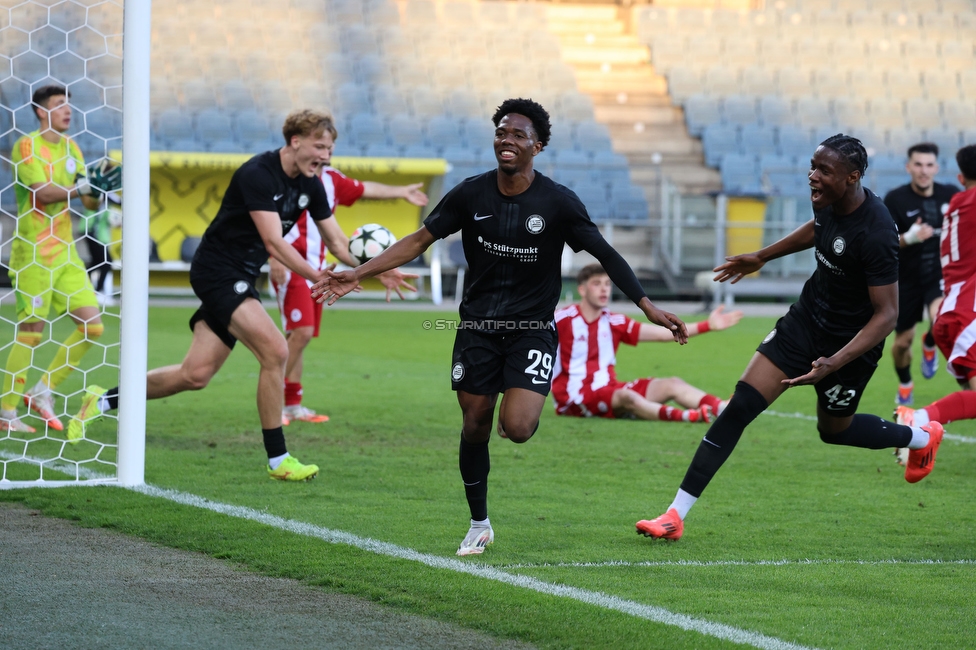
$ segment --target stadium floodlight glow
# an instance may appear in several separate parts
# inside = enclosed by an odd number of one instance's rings
[[[125,282],[122,287],[121,316],[108,306],[100,308],[99,316],[107,332],[97,341],[84,334],[84,344],[90,347],[79,362],[67,356],[71,372],[61,384],[52,385],[53,411],[66,429],[89,385],[122,385],[117,436],[110,432],[111,414],[93,435],[71,445],[53,423],[30,414],[20,394],[27,390],[74,344],[63,338],[76,325],[52,310],[42,320],[44,330],[39,342],[31,343],[26,385],[14,383],[8,358],[18,342],[17,332],[19,317],[14,288],[0,290],[0,374],[13,383],[7,402],[17,393],[17,413],[24,424],[19,431],[8,425],[0,429],[0,488],[116,483],[129,486],[144,484],[146,359],[148,316],[149,202],[149,105],[151,0],[0,0],[0,141],[0,245],[5,256],[17,234],[18,209],[13,148],[20,138],[38,129],[38,118],[30,100],[35,90],[51,84],[67,88],[72,117],[65,134],[78,146],[88,165],[107,158],[122,145],[123,161],[124,226],[121,237]],[[74,198],[66,208],[75,226],[72,235],[77,246],[86,233],[77,231],[92,214],[83,214],[80,202]],[[70,300],[73,293],[56,286],[53,300]],[[80,167],[63,156],[59,162],[67,171]],[[64,245],[64,234],[51,238]],[[120,339],[114,340],[117,323]]]

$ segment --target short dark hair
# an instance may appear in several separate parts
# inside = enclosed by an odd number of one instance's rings
[[[584,284],[593,277],[600,275],[607,275],[606,271],[599,263],[595,263],[584,266],[579,272],[577,276],[578,284]]]
[[[910,158],[914,153],[931,154],[935,155],[938,159],[939,153],[939,148],[937,144],[929,142],[916,143],[907,149],[907,157]]]
[[[976,145],[967,145],[958,150],[956,155],[956,159],[960,172],[967,180],[976,181]]]
[[[309,109],[292,111],[286,118],[283,124],[282,131],[286,144],[290,144],[292,136],[307,137],[314,134],[329,132],[335,141],[337,134],[332,115],[326,112]]]
[[[47,103],[50,98],[56,96],[64,96],[70,99],[70,94],[64,86],[53,84],[40,87],[33,93],[31,101],[36,113],[38,107],[47,109]]]
[[[544,147],[548,144],[551,134],[550,115],[540,104],[530,99],[518,98],[505,100],[498,108],[491,119],[496,128],[506,115],[514,113],[522,115],[530,120],[538,138],[538,142]]]
[[[853,171],[859,171],[862,178],[868,166],[868,158],[867,153],[861,141],[854,137],[840,133],[830,137],[823,141],[820,145],[838,152],[845,160]]]

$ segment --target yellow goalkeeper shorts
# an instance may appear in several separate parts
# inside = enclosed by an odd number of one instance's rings
[[[15,291],[18,321],[33,321],[46,320],[52,309],[58,316],[68,311],[73,312],[82,307],[98,307],[97,299],[86,269],[77,254],[71,254],[65,263],[52,268],[32,262],[20,269],[11,268],[8,274],[12,281]]]

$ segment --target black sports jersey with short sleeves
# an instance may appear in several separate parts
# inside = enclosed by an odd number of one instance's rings
[[[934,236],[918,244],[906,246],[900,249],[900,269],[899,282],[903,284],[927,284],[941,279],[940,248],[938,235],[941,231],[943,217],[952,196],[961,190],[952,184],[933,183],[933,195],[929,197],[919,196],[908,183],[892,190],[885,196],[884,202],[895,222],[899,234],[905,233],[919,218],[935,230]]]
[[[435,238],[439,239],[461,230],[464,253],[469,269],[466,275],[463,298],[459,310],[462,321],[490,321],[513,324],[522,321],[551,322],[561,291],[561,260],[564,244],[569,244],[575,252],[586,249],[602,261],[612,280],[636,303],[645,295],[628,265],[605,242],[575,193],[538,172],[528,189],[516,196],[505,196],[498,188],[497,169],[465,180],[448,192],[423,223]]]
[[[898,236],[893,220],[881,199],[865,187],[865,201],[849,215],[836,215],[830,206],[822,210],[814,210],[815,249],[817,268],[812,277],[805,283],[798,303],[814,322],[828,334],[854,337],[866,324],[874,314],[867,287],[894,284],[898,279]]]
[[[283,170],[278,149],[253,156],[235,171],[224,195],[218,213],[205,232],[192,263],[210,266],[226,264],[257,278],[261,267],[268,260],[269,255],[250,213],[254,211],[276,212],[281,219],[282,235],[287,234],[306,208],[314,220],[324,220],[332,215],[323,184],[317,176],[307,177],[301,174],[291,179]]]

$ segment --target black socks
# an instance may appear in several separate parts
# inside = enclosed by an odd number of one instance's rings
[[[461,436],[459,455],[459,467],[471,515],[471,519],[475,521],[482,521],[488,518],[487,509],[487,480],[490,469],[490,459],[487,441],[482,443],[469,443]]]
[[[681,489],[695,497],[700,497],[709,482],[732,452],[746,426],[768,407],[766,400],[755,388],[739,380],[736,386],[735,391],[726,408],[710,427],[702,441],[682,482]]]

